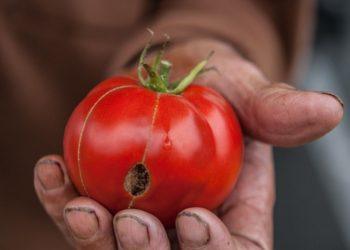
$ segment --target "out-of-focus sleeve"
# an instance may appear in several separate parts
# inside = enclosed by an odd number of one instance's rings
[[[284,44],[285,40],[280,31],[279,18],[275,12],[282,12],[282,9],[277,11],[273,6],[277,6],[277,1],[269,1],[265,0],[263,5],[260,0],[179,0],[175,1],[167,0],[162,0],[152,14],[148,21],[141,22],[138,28],[133,32],[120,49],[115,57],[114,67],[121,67],[134,60],[149,38],[149,34],[145,31],[147,27],[151,28],[155,33],[154,44],[159,44],[163,42],[164,38],[163,33],[170,35],[173,44],[198,38],[205,37],[209,37],[216,38],[229,44],[259,66],[265,74],[273,80],[281,80],[286,79],[291,69],[290,56]]]

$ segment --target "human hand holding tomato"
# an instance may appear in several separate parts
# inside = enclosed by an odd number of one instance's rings
[[[201,208],[188,208],[179,213],[175,223],[181,249],[239,249],[272,248],[272,218],[274,199],[274,183],[272,153],[270,144],[280,146],[296,146],[318,138],[329,131],[340,122],[343,112],[339,100],[332,95],[299,91],[285,84],[271,84],[254,65],[243,59],[231,48],[223,43],[211,40],[198,40],[175,46],[169,51],[169,58],[174,62],[175,74],[181,74],[203,58],[212,48],[217,52],[210,62],[217,67],[220,73],[209,72],[197,81],[214,88],[223,94],[235,107],[247,137],[244,164],[239,179],[233,192],[215,213]],[[41,159],[36,166],[34,180],[35,187],[40,200],[48,213],[72,244],[79,249],[141,249],[170,249],[169,237],[176,245],[172,232],[168,238],[165,230],[157,218],[143,211],[132,209],[123,210],[112,217],[105,207],[90,199],[78,196],[67,175],[64,161],[58,156],[48,156]]]

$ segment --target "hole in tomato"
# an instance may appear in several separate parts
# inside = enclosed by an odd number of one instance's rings
[[[124,185],[125,190],[131,194],[131,195],[136,196],[142,195],[148,187],[150,182],[150,178],[149,173],[145,165],[141,163],[137,163],[133,168],[131,168],[125,178]]]

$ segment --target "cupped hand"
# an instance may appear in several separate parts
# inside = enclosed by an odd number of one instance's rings
[[[95,201],[85,197],[79,197],[72,185],[67,173],[64,161],[60,156],[52,155],[44,157],[37,162],[34,173],[34,186],[40,201],[49,215],[75,249],[155,249],[160,250],[180,247],[185,250],[196,249],[273,249],[273,209],[275,196],[273,163],[271,145],[284,146],[297,146],[316,139],[328,132],[340,122],[343,114],[342,102],[336,96],[326,93],[300,91],[284,83],[270,83],[262,73],[251,63],[244,59],[228,45],[211,40],[204,40],[182,44],[171,49],[169,56],[180,70],[175,73],[180,75],[214,48],[216,53],[211,62],[220,72],[209,72],[200,79],[201,83],[211,86],[223,94],[234,105],[246,135],[245,159],[239,179],[233,192],[215,213],[202,208],[188,208],[178,214],[176,222],[176,233],[166,231],[158,219],[149,213],[134,209],[123,210],[113,216],[102,206]]]

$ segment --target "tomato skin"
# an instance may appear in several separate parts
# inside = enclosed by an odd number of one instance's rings
[[[177,213],[186,208],[196,206],[213,209],[220,205],[231,191],[238,177],[243,157],[243,142],[242,133],[237,119],[231,107],[226,100],[212,89],[194,84],[188,87],[181,95],[177,95],[155,92],[140,86],[137,80],[126,77],[116,77],[106,80],[96,86],[75,109],[66,126],[64,138],[64,155],[71,180],[81,194],[91,197],[105,206],[113,213],[131,207],[147,211],[155,215],[167,226],[172,226]],[[149,185],[141,195],[134,196],[125,189],[124,184],[128,172],[138,163],[145,164],[149,174]]]

